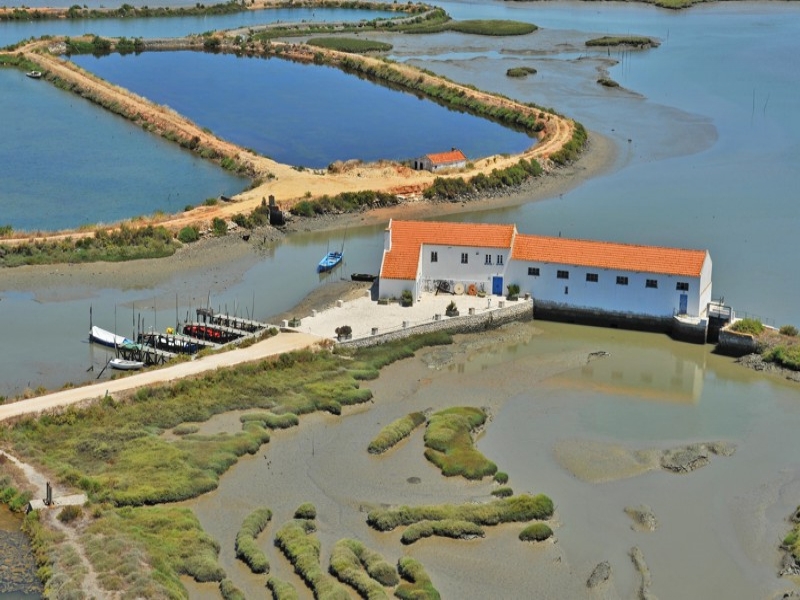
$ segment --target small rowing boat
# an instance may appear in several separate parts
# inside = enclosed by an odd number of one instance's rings
[[[123,370],[137,370],[141,369],[145,366],[144,362],[119,358],[114,358],[109,361],[109,365],[112,369]]]
[[[34,79],[40,79],[42,76],[42,72],[40,71],[33,70],[25,73],[27,77]]]
[[[342,261],[343,257],[343,253],[338,251],[330,251],[323,258],[319,263],[317,268],[318,272],[326,272],[330,271],[338,265]]]
[[[354,273],[350,275],[352,281],[365,282],[373,282],[378,277],[373,274],[358,273]]]

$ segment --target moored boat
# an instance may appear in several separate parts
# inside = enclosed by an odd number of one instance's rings
[[[42,76],[42,72],[40,71],[33,70],[31,71],[26,72],[26,76],[30,78],[36,79],[40,79]]]
[[[343,258],[343,252],[335,251],[329,251],[320,261],[317,268],[317,272],[326,272],[331,270],[337,266],[341,262]]]
[[[129,360],[121,358],[114,358],[109,361],[109,365],[112,369],[123,370],[137,370],[142,369],[145,365],[145,363],[141,361]]]
[[[378,277],[373,274],[358,273],[354,273],[350,275],[352,281],[367,282],[373,282]]]
[[[90,330],[89,341],[113,348],[120,347],[133,344],[133,342],[129,339],[98,327],[93,325]]]

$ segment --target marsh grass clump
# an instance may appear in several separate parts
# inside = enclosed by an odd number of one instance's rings
[[[506,72],[506,76],[514,78],[522,78],[526,77],[530,74],[537,74],[537,69],[530,67],[515,67],[509,68]]]
[[[199,432],[199,426],[195,424],[191,423],[183,423],[172,429],[173,435],[182,436],[194,434]]]
[[[236,556],[248,565],[253,573],[269,573],[269,563],[265,554],[258,546],[256,542],[257,537],[266,527],[272,517],[272,511],[265,507],[256,510],[246,517],[236,537],[235,544]]]
[[[500,485],[504,485],[508,482],[509,478],[508,474],[501,471],[499,471],[494,474],[493,480]]]
[[[512,488],[505,486],[494,489],[491,492],[491,494],[496,497],[508,497],[513,496],[513,492]]]
[[[279,579],[273,576],[270,576],[267,581],[267,588],[271,590],[272,594],[273,600],[299,600],[299,595],[293,585],[285,581]]]
[[[388,425],[382,428],[377,437],[372,440],[368,446],[368,452],[372,454],[380,454],[386,452],[411,434],[416,428],[425,423],[426,419],[425,415],[420,412],[414,412],[409,414],[394,421]]]
[[[12,512],[22,512],[32,498],[34,493],[27,491],[18,490],[12,483],[10,476],[0,476],[0,502],[5,503]],[[0,461],[1,466],[4,461]]]
[[[316,519],[317,513],[315,506],[311,502],[301,504],[295,511],[294,516],[295,519],[302,519],[311,520]]]
[[[350,599],[346,588],[333,577],[325,572],[320,565],[320,544],[318,539],[310,533],[316,530],[313,522],[305,520],[295,520],[287,523],[277,532],[275,542],[278,547],[292,564],[296,573],[304,580],[314,593],[315,598],[323,599]]]
[[[243,423],[248,423],[257,422],[262,424],[262,426],[270,430],[291,428],[299,425],[299,418],[296,414],[289,412],[278,414],[271,412],[257,412],[255,413],[248,413],[241,416],[239,420]]]
[[[496,465],[475,449],[472,434],[486,422],[487,414],[482,409],[473,407],[455,407],[436,412],[430,418],[425,434],[425,457],[439,468],[446,477],[459,475],[472,480],[480,479],[497,471]]]
[[[644,36],[603,36],[598,38],[594,38],[586,41],[585,45],[588,47],[614,47],[621,46],[641,48],[645,48],[660,45],[656,41],[651,38]]]
[[[69,505],[62,508],[57,517],[60,522],[65,523],[70,523],[76,520],[81,518],[83,515],[83,511],[81,507],[76,505]]]
[[[457,505],[450,504],[428,505],[413,507],[405,506],[375,509],[368,513],[367,522],[373,528],[380,531],[390,531],[400,526],[407,526],[424,520],[439,521],[447,519],[472,522],[479,525],[492,526],[501,523],[548,519],[552,516],[554,509],[552,499],[542,494],[534,496],[522,495],[497,499],[481,504],[468,503]]]
[[[549,538],[553,535],[553,530],[545,523],[537,522],[529,525],[522,530],[519,535],[519,539],[522,541],[543,541]]]
[[[234,583],[229,579],[226,578],[221,581],[219,585],[220,593],[224,600],[246,600],[246,597],[242,591],[236,587]]]
[[[222,581],[226,574],[217,561],[219,546],[201,527],[191,509],[171,506],[109,508],[102,516],[90,521],[81,539],[100,581],[118,581],[123,588],[134,588],[136,597],[181,597],[186,594],[179,575],[186,575],[200,582]],[[149,578],[142,574],[142,564],[153,565],[153,572]]]
[[[403,533],[401,537],[401,543],[408,545],[412,544],[420,539],[433,536],[444,537],[455,539],[471,539],[477,537],[484,537],[485,533],[482,527],[470,521],[465,521],[453,519],[443,519],[445,520],[433,521],[423,520],[409,526]]]
[[[440,600],[441,597],[438,591],[435,589],[431,580],[421,563],[415,559],[409,556],[404,556],[399,559],[397,569],[400,575],[405,581],[399,584],[395,591],[395,596],[403,600]]]
[[[375,580],[368,572],[362,562],[361,556],[365,548],[361,543],[355,540],[343,539],[336,543],[333,549],[330,561],[330,572],[341,582],[353,588],[364,598],[374,600],[389,599],[388,595],[380,582]],[[395,584],[398,578],[395,574]]]
[[[319,38],[311,38],[306,41],[307,45],[350,53],[363,54],[370,52],[387,52],[393,48],[392,44],[372,40],[356,38],[336,37],[321,37]]]
[[[478,35],[495,36],[508,36],[525,35],[534,32],[539,28],[536,25],[524,22],[509,20],[466,20],[462,21],[452,21],[447,24],[447,29],[461,33]]]

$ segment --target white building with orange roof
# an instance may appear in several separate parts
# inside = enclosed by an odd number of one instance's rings
[[[427,154],[415,160],[414,165],[414,170],[427,170],[433,172],[445,169],[462,169],[466,167],[467,159],[461,150],[452,147],[451,151],[437,153]]]
[[[520,294],[531,294],[536,317],[636,328],[670,331],[676,326],[675,317],[705,329],[712,288],[712,263],[708,251],[659,247],[519,234],[515,225],[508,225],[392,220],[387,228],[379,281],[379,296],[398,298],[407,289],[416,300],[425,292],[441,291],[506,296],[509,284],[519,286]]]

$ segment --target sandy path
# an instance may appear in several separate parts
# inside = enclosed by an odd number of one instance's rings
[[[0,406],[0,422],[29,415],[33,415],[100,398],[106,395],[112,396],[125,393],[140,387],[165,383],[178,379],[197,375],[215,369],[263,359],[284,353],[314,346],[321,339],[312,335],[297,333],[283,333],[250,346],[216,354],[178,364],[92,385],[65,390]]]
[[[196,140],[200,147],[213,148],[220,156],[233,158],[243,164],[261,184],[236,196],[233,202],[201,207],[179,214],[156,217],[137,224],[160,223],[175,231],[187,225],[208,226],[214,218],[229,218],[238,213],[249,213],[270,195],[275,195],[284,210],[306,197],[316,197],[350,191],[374,190],[414,197],[431,185],[436,176],[460,176],[465,173],[434,173],[413,170],[400,164],[387,161],[367,164],[350,160],[334,172],[326,170],[297,169],[256,154],[219,138],[168,107],[156,104],[127,90],[111,84],[56,56],[65,50],[63,39],[32,42],[17,50],[26,58],[40,65],[46,77],[58,77],[109,106],[118,106],[120,113],[132,115],[137,123],[149,126],[156,136],[168,131],[182,140]],[[544,127],[538,143],[520,155],[495,155],[476,160],[466,175],[470,176],[513,165],[521,158],[537,158],[547,170],[551,168],[548,157],[571,140],[574,129],[574,121],[545,112]],[[431,76],[409,65],[393,64],[394,68],[410,78],[420,78],[434,84],[445,84],[485,103],[504,106],[526,113],[538,114],[543,111],[510,100]],[[272,43],[283,47],[285,56],[310,63],[320,50],[297,44]],[[5,239],[3,243],[18,243],[32,239],[75,237],[93,235],[92,231],[40,233]],[[326,49],[327,61],[335,65],[350,55]],[[359,57],[376,67],[384,64],[379,58]],[[186,38],[181,44],[193,44],[201,49],[201,41]]]

